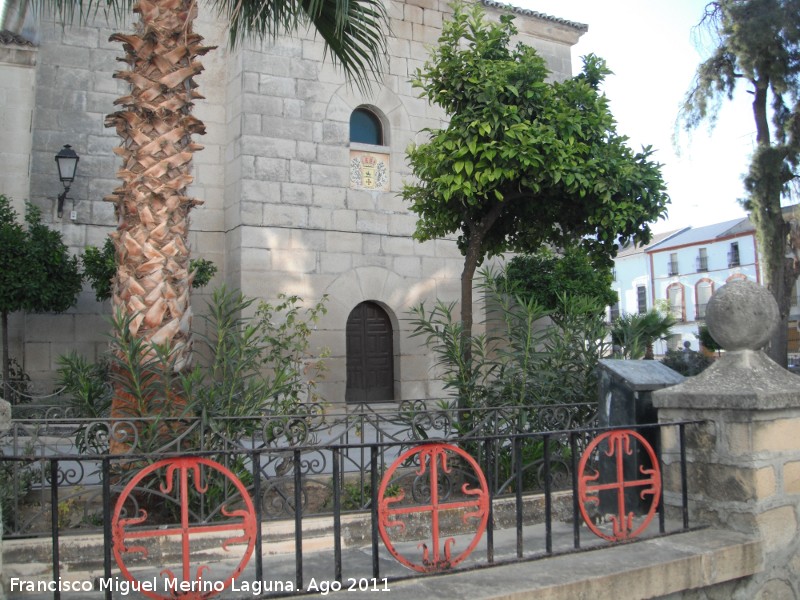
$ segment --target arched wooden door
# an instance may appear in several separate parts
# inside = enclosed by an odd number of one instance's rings
[[[388,314],[375,302],[362,302],[353,309],[348,318],[346,326],[346,368],[347,372],[346,395],[346,402],[369,402],[390,401],[394,399],[393,348],[392,326]]]

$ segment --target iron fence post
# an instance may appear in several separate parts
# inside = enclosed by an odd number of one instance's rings
[[[682,422],[679,426],[680,463],[682,507],[682,511],[683,525],[684,529],[689,529],[688,495],[687,474],[686,438],[685,437],[685,426]]]
[[[487,542],[487,562],[490,564],[494,563],[493,508],[494,487],[493,468],[493,461],[494,459],[492,446],[494,441],[488,437],[484,442],[484,450],[486,457],[486,472],[485,476],[488,483],[487,487],[488,495],[488,519],[486,528]]]
[[[110,459],[107,455],[102,458],[102,472],[103,522],[104,542],[103,546],[104,564],[104,575],[107,582],[111,580],[112,572],[111,552],[112,544],[112,533],[111,522],[112,518],[111,501],[111,479]],[[106,600],[112,600],[112,593],[110,587],[106,587],[105,596]]]
[[[341,509],[340,466],[339,462],[341,458],[339,448],[333,448],[332,463],[333,512],[334,534],[334,580],[341,583],[342,579],[341,530]]]
[[[295,449],[293,453],[294,483],[295,543],[295,554],[296,570],[295,574],[296,584],[296,588],[299,590],[303,589],[303,558],[302,545],[303,541],[302,522],[302,488],[300,450]]]
[[[550,463],[550,436],[546,434],[543,437],[544,482],[545,521],[546,535],[546,554],[552,554],[552,539],[553,535],[552,528],[552,497]]]
[[[580,549],[580,514],[578,486],[578,457],[577,436],[576,432],[570,432],[570,439],[572,482],[573,531],[573,545],[575,549]]]
[[[262,527],[263,509],[261,497],[261,476],[260,453],[258,450],[253,450],[251,455],[252,457],[253,479],[253,498],[256,517],[255,548],[255,573],[257,582],[263,580],[262,536]]]
[[[371,468],[370,472],[371,494],[371,517],[372,557],[372,567],[373,577],[379,578],[379,545],[378,522],[378,508],[377,504],[378,488],[377,460],[378,456],[378,449],[376,445],[370,445],[370,462]]]
[[[513,437],[513,445],[515,472],[515,494],[516,516],[516,553],[518,558],[522,558],[523,554],[523,507],[522,500],[523,470],[521,444],[521,440],[518,434]]]
[[[58,468],[58,459],[50,459],[51,510],[52,551],[53,581],[58,582],[60,578],[59,531]],[[53,594],[54,600],[60,600],[60,592],[56,584]]]

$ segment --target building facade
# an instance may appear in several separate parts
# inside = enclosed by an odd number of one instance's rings
[[[232,50],[226,46],[227,33],[206,5],[201,7],[196,30],[219,48],[202,59],[206,70],[196,79],[204,99],[197,102],[194,114],[205,122],[207,134],[196,140],[206,148],[195,155],[191,194],[205,202],[192,212],[191,253],[211,260],[221,269],[211,287],[224,284],[249,296],[273,302],[280,293],[295,294],[312,303],[327,294],[327,312],[313,335],[312,346],[329,349],[328,374],[319,391],[328,402],[385,401],[439,396],[431,355],[409,333],[408,310],[423,301],[457,300],[463,260],[452,239],[418,243],[411,238],[416,221],[397,193],[411,176],[404,156],[407,145],[424,140],[423,129],[442,126],[444,115],[419,97],[408,80],[423,63],[451,10],[445,0],[388,1],[391,30],[385,74],[367,95],[359,92],[324,58],[324,43],[310,31]],[[115,224],[112,206],[102,200],[118,185],[115,174],[120,165],[113,152],[120,140],[103,123],[126,86],[113,77],[122,48],[108,39],[113,30],[102,21],[65,27],[46,17],[32,26],[34,46],[14,37],[0,48],[0,93],[4,93],[3,117],[20,125],[14,131],[14,170],[3,179],[6,194],[38,204],[77,254],[88,244],[100,246]],[[11,352],[33,378],[51,376],[60,355],[74,349],[93,359],[106,350],[109,307],[97,302],[87,289],[74,309],[63,315],[14,315]],[[537,48],[557,80],[571,75],[571,49],[587,26],[529,11],[518,11],[519,40]],[[61,219],[56,218],[54,200],[61,191],[52,157],[67,143],[81,156],[77,174]],[[498,3],[487,2],[486,11],[495,20],[501,14]],[[202,312],[206,297],[200,292],[193,301],[195,312]]]
[[[631,247],[623,249],[615,261],[616,285],[620,300],[619,312],[642,313],[659,306],[669,311],[677,322],[673,329],[674,334],[668,341],[659,343],[654,350],[661,355],[668,349],[681,349],[686,341],[695,350],[699,350],[698,330],[705,320],[705,308],[712,294],[721,286],[733,280],[744,279],[762,284],[755,231],[749,218],[733,220],[702,227],[690,227],[656,236],[650,244],[644,247]]]

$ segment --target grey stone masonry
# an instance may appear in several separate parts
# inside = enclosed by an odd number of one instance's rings
[[[442,392],[431,358],[407,326],[409,309],[423,301],[457,300],[463,260],[453,241],[418,243],[411,238],[417,221],[398,194],[411,175],[405,160],[406,147],[418,141],[422,128],[443,126],[444,113],[420,99],[409,81],[416,68],[421,67],[451,10],[444,0],[388,1],[391,33],[387,39],[388,54],[384,76],[365,92],[346,82],[330,62],[322,62],[323,44],[311,31],[258,46],[247,46],[238,55],[235,95],[229,91],[228,115],[237,119],[236,134],[228,133],[226,181],[237,181],[225,187],[225,228],[238,234],[227,237],[225,282],[251,296],[272,300],[281,292],[298,295],[311,302],[327,293],[329,310],[320,323],[314,343],[329,349],[326,378],[320,383],[321,396],[330,402],[341,402],[345,397],[347,353],[346,324],[356,305],[367,300],[379,305],[392,322],[394,400],[438,397]],[[520,40],[539,49],[557,80],[570,75],[570,49],[586,28],[540,16],[519,15]],[[352,152],[369,152],[380,156],[389,171],[384,188],[369,190],[353,184]],[[382,145],[371,146],[350,141],[349,119],[356,108],[366,108],[379,118],[383,129]],[[490,18],[499,19],[500,9],[491,6],[486,8]],[[476,302],[475,314],[482,315],[482,306]]]
[[[430,355],[410,333],[407,323],[408,309],[423,301],[457,301],[463,260],[452,238],[420,244],[411,238],[417,221],[398,193],[412,175],[404,157],[408,145],[425,139],[421,130],[443,126],[446,115],[420,98],[409,79],[422,66],[451,11],[446,0],[386,0],[390,28],[384,72],[366,93],[344,78],[315,32],[306,30],[261,42],[249,41],[235,48],[228,47],[226,26],[208,3],[200,2],[195,29],[214,50],[201,59],[205,70],[195,79],[200,94],[193,111],[206,125],[206,134],[196,139],[205,148],[194,155],[190,195],[204,202],[191,212],[191,255],[212,260],[220,270],[211,285],[193,298],[194,313],[202,314],[209,292],[221,282],[259,300],[275,301],[279,294],[299,295],[309,304],[328,294],[328,311],[310,342],[315,350],[325,347],[331,352],[320,394],[331,404],[345,398],[347,352],[346,323],[357,305],[368,301],[381,307],[391,321],[394,400],[438,397],[441,393]],[[114,131],[103,126],[105,115],[116,110],[114,101],[126,93],[124,82],[113,76],[123,52],[119,44],[108,40],[114,29],[128,31],[130,22],[111,26],[104,19],[63,26],[44,14],[39,25],[40,42],[34,62],[17,88],[28,87],[31,130],[27,151],[17,161],[31,175],[19,184],[77,254],[88,244],[101,245],[116,223],[113,207],[102,199],[117,187],[119,162],[112,150],[120,143]],[[75,308],[58,317],[25,315],[15,333],[24,368],[37,380],[51,378],[60,354],[73,349],[94,360],[106,350],[108,303],[97,303],[87,288]],[[524,10],[516,16],[520,41],[538,48],[556,80],[571,76],[571,49],[587,27]],[[53,156],[67,142],[82,157],[63,219],[56,219],[53,200],[60,191]],[[379,146],[350,142],[350,116],[361,107],[378,117],[383,131]],[[360,151],[381,162],[381,186],[370,188],[353,171]],[[503,10],[491,3],[485,7],[490,18],[498,20]],[[476,321],[481,321],[482,305],[476,300]]]
[[[707,319],[711,335],[728,349],[717,362],[701,374],[673,387],[655,392],[653,398],[661,423],[695,419],[701,423],[686,428],[688,493],[692,521],[760,537],[764,544],[763,572],[716,591],[685,593],[675,597],[708,598],[723,597],[738,600],[800,597],[800,434],[800,378],[776,365],[761,350],[777,322],[777,305],[767,289],[748,281],[736,281],[723,286],[712,298],[708,306]],[[666,505],[679,506],[681,493],[678,439],[664,439],[663,449],[665,462],[664,487]]]

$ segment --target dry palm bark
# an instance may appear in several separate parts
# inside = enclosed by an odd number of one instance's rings
[[[192,24],[197,12],[196,3],[185,0],[140,0],[133,10],[140,15],[133,34],[114,34],[110,40],[122,42],[128,67],[114,75],[130,84],[131,92],[115,101],[122,109],[106,117],[106,126],[116,128],[123,142],[115,151],[123,160],[117,175],[123,184],[105,199],[115,204],[118,226],[112,237],[116,247],[117,270],[112,292],[113,311],[129,316],[132,337],[168,347],[173,351],[175,371],[189,366],[191,347],[191,320],[188,234],[190,209],[201,202],[187,196],[186,188],[193,181],[190,172],[193,153],[203,148],[192,140],[192,134],[204,134],[204,123],[191,115],[192,103],[200,97],[192,78],[204,69],[196,58],[212,48],[201,45],[202,37],[192,32]],[[136,416],[147,406],[132,406],[133,399],[117,385],[112,406],[112,417]]]

